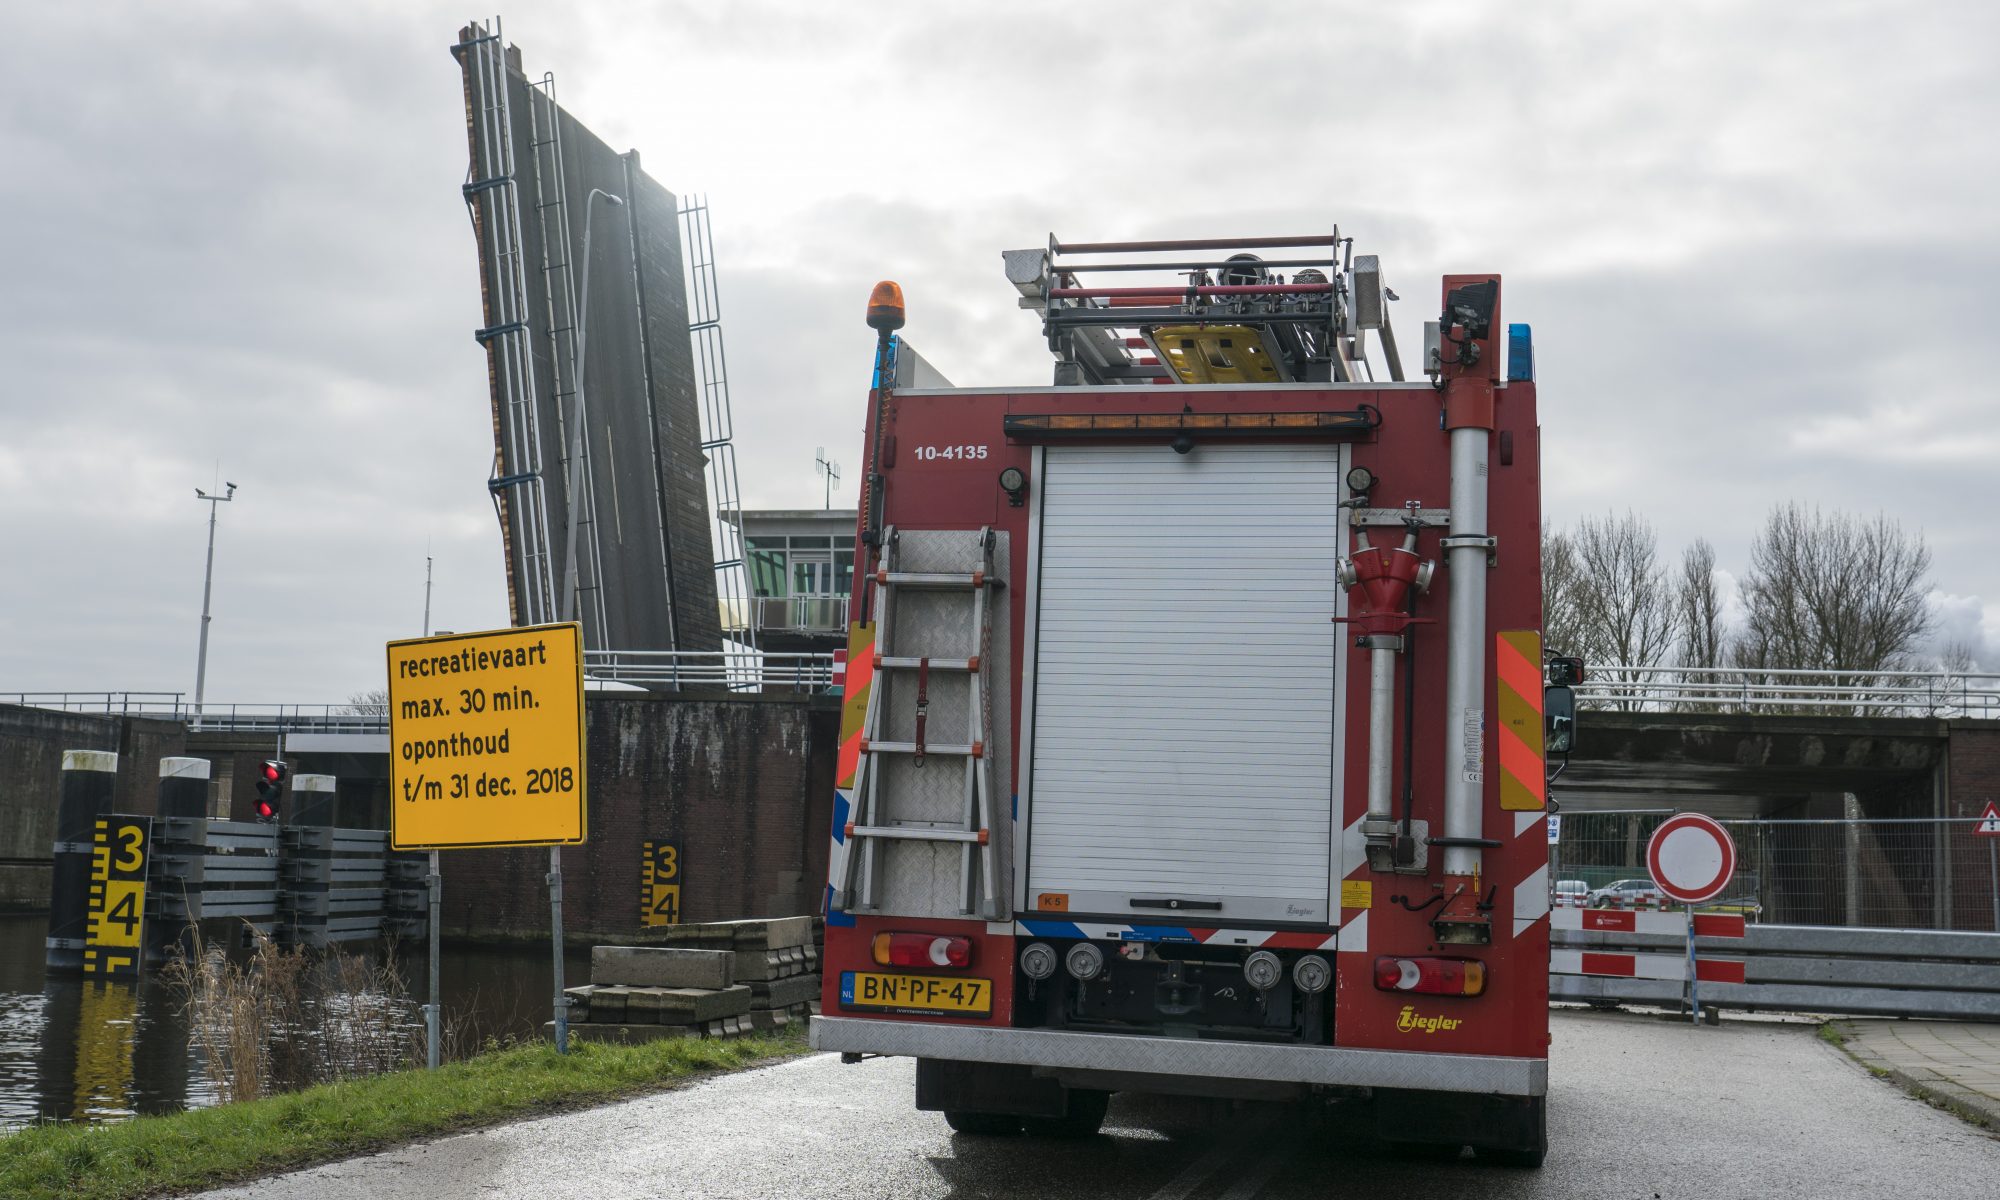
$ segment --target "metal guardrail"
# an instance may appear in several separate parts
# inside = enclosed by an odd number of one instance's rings
[[[142,716],[173,720],[184,719],[188,710],[182,692],[82,692],[0,692],[0,703],[75,713]]]
[[[1746,963],[1745,984],[1702,982],[1699,992],[1702,1005],[1739,1010],[2000,1020],[2000,935],[1886,928],[1831,928],[1752,924],[1743,939],[1697,938],[1697,951],[1704,956],[1741,959]],[[1565,975],[1550,976],[1551,1000],[1593,1003],[1627,1003],[1684,1008],[1684,981]],[[1686,944],[1680,936],[1553,929],[1553,946],[1614,953],[1680,953]]]
[[[832,654],[752,652],[585,651],[585,681],[628,685],[643,688],[715,688],[748,693],[818,692],[833,686]]]
[[[1585,681],[1576,688],[1578,703],[1588,707],[1647,712],[1733,712],[1770,714],[1807,713],[1831,715],[2000,718],[2000,673],[1939,671],[1860,671],[1622,666],[1591,664]]]

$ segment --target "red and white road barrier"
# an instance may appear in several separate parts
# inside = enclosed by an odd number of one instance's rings
[[[833,657],[831,673],[831,683],[834,688],[844,690],[846,679],[846,672],[848,653],[846,649],[838,649],[833,652]]]
[[[1686,980],[1689,961],[1686,955],[1675,953],[1626,953],[1563,949],[1551,949],[1551,973],[1559,974],[1676,980]],[[1697,980],[1705,982],[1741,984],[1745,982],[1745,960],[1735,959],[1697,958],[1695,962]]]
[[[1665,896],[1659,894],[1626,897],[1620,896],[1609,896],[1602,902],[1604,907],[1613,910],[1649,911],[1665,910],[1670,906]]]
[[[1683,936],[1688,932],[1688,915],[1682,912],[1644,912],[1595,909],[1563,909],[1550,912],[1551,929],[1659,934]],[[1743,916],[1732,914],[1695,914],[1692,928],[1697,936],[1728,938],[1746,937],[1746,921]]]
[[[1633,953],[1555,948],[1551,950],[1551,973],[1675,980],[1687,979],[1689,956],[1677,953]],[[1621,911],[1602,909],[1558,909],[1549,914],[1551,930],[1687,936],[1691,917],[1685,912]],[[1746,936],[1746,918],[1736,914],[1693,914],[1692,923],[1695,936],[1739,939]],[[1745,983],[1745,960],[1696,957],[1695,977],[1699,982]]]

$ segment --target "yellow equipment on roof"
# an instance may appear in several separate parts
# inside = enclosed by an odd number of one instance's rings
[[[1246,325],[1199,326],[1157,326],[1145,333],[1162,363],[1168,366],[1183,384],[1283,383],[1284,377],[1264,342],[1263,332]]]

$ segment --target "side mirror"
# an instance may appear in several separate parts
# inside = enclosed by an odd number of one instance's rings
[[[1570,686],[1553,685],[1545,688],[1545,753],[1567,755],[1572,751],[1575,741],[1575,696]]]

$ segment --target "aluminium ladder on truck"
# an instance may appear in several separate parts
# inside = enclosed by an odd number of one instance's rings
[[[994,590],[1002,586],[993,569],[994,533],[984,526],[974,534],[924,534],[970,543],[963,571],[917,571],[900,569],[904,535],[891,525],[883,531],[883,555],[874,577],[876,638],[873,663],[878,679],[869,696],[861,730],[854,793],[859,798],[857,818],[845,827],[850,846],[834,905],[850,912],[878,912],[877,869],[882,842],[957,843],[960,850],[956,894],[958,914],[1001,920],[994,833],[989,680]],[[962,762],[962,802],[957,822],[888,818],[883,795],[888,756],[899,756],[918,769],[935,757]],[[894,639],[900,594],[906,591],[939,592],[962,617],[967,636],[966,653],[955,658],[896,652]],[[928,727],[935,677],[965,679],[967,686],[967,724],[962,741],[932,741]],[[884,738],[890,724],[884,705],[891,671],[915,683],[915,709],[908,739]]]

